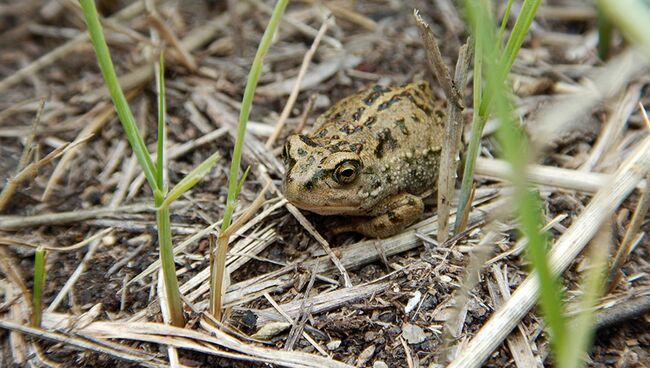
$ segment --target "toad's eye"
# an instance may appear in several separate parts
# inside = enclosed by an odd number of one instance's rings
[[[360,162],[356,160],[345,160],[338,164],[335,169],[334,174],[334,178],[337,183],[342,184],[347,184],[353,182],[357,177],[359,171],[361,167]]]

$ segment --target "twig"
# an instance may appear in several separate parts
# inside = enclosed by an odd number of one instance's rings
[[[616,287],[622,277],[621,268],[625,262],[631,250],[641,226],[650,207],[650,188],[647,184],[646,187],[642,194],[636,207],[627,230],[617,252],[609,272],[609,284],[608,288],[610,292]],[[650,183],[650,174],[646,178],[646,183]]]
[[[437,237],[439,243],[443,243],[447,240],[449,233],[448,229],[449,217],[451,206],[451,199],[454,193],[455,182],[459,153],[462,146],[461,142],[463,127],[463,119],[461,113],[461,109],[456,104],[450,103],[447,108],[447,119],[445,123],[445,136],[440,159],[437,196],[439,223],[439,227]],[[472,41],[468,40],[466,44],[461,47],[455,71],[454,82],[460,89],[464,88],[467,76],[467,72],[472,55],[471,48],[468,48]]]
[[[448,69],[444,63],[436,40],[430,27],[421,17],[419,13],[419,10],[415,9],[413,15],[421,37],[424,44],[427,57],[428,64],[437,80],[441,85],[449,102],[457,106],[461,110],[465,108],[462,100],[462,95],[454,84]]]
[[[0,328],[11,331],[17,331],[41,339],[73,346],[83,350],[92,351],[108,355],[114,358],[143,365],[147,367],[163,368],[167,366],[164,362],[153,356],[149,355],[143,351],[138,355],[128,352],[105,346],[73,336],[66,335],[26,326],[21,325],[16,323],[4,320],[0,320]]]

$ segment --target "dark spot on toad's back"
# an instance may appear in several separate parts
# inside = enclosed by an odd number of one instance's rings
[[[357,111],[353,113],[352,117],[354,121],[358,121],[360,118],[365,109],[364,107],[361,107],[357,109]]]
[[[376,121],[376,117],[374,116],[370,116],[363,124],[365,127],[369,128],[373,127],[372,126]]]
[[[375,149],[374,153],[377,158],[382,158],[387,150],[391,150],[397,147],[397,142],[394,138],[390,129],[384,128],[376,134],[376,136],[378,143]]]
[[[396,96],[391,97],[391,99],[382,103],[378,106],[378,111],[380,111],[384,110],[388,108],[392,105],[396,103],[400,100],[400,97],[398,95],[394,95]]]
[[[404,135],[408,135],[409,133],[408,129],[405,123],[405,119],[403,118],[396,120],[395,124],[400,130]]]
[[[314,147],[318,147],[318,144],[315,142],[310,138],[305,135],[299,135],[299,139],[304,143],[309,146]]]

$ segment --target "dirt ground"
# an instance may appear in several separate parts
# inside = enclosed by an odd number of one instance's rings
[[[231,276],[224,330],[246,346],[239,349],[191,336],[149,335],[139,322],[162,322],[157,293],[158,249],[151,194],[110,105],[90,42],[83,38],[86,29],[80,9],[75,1],[11,1],[0,3],[0,186],[26,166],[69,142],[86,141],[43,166],[21,183],[0,215],[0,319],[19,325],[28,324],[29,310],[23,288],[32,288],[34,246],[67,247],[92,237],[89,243],[70,249],[48,251],[43,330],[57,336],[17,330],[15,325],[0,325],[0,366],[123,367],[169,363],[167,342],[187,343],[177,351],[182,366],[258,367],[281,366],[280,352],[305,352],[360,367],[440,367],[458,355],[503,303],[524,281],[530,272],[514,219],[506,214],[494,221],[486,215],[498,212],[506,183],[499,176],[477,173],[477,190],[469,229],[450,241],[436,244],[435,205],[428,205],[420,222],[404,234],[383,240],[367,240],[356,234],[332,235],[325,217],[303,212],[342,261],[353,287],[346,289],[343,278],[320,244],[287,208],[286,202],[273,189],[265,195],[263,204],[241,233],[232,239],[228,265]],[[220,162],[201,182],[177,201],[171,213],[179,280],[186,303],[187,327],[205,337],[215,333],[204,326],[207,305],[208,231],[200,232],[221,220],[227,194],[227,178],[237,119],[247,75],[274,1],[152,1],[168,35],[151,37],[156,21],[139,2],[109,0],[97,2],[103,17],[112,56],[149,149],[156,151],[156,88],[152,71],[161,37],[165,43],[169,148],[169,181],[175,183],[216,150],[222,154]],[[270,177],[277,188],[282,180],[281,147],[289,133],[308,132],[317,116],[339,99],[371,84],[398,85],[417,80],[433,80],[412,11],[418,9],[439,40],[444,61],[452,70],[467,35],[460,8],[453,0],[427,1],[333,1],[292,0],[268,55],[253,105],[243,165],[252,167],[240,197],[239,211],[249,208]],[[597,57],[596,9],[580,0],[544,1],[510,75],[528,136],[540,134],[536,123],[548,107],[586,90],[610,63]],[[648,105],[646,69],[631,75],[574,119],[537,164],[584,173],[613,174],[649,133],[637,104]],[[650,367],[650,242],[642,236],[623,265],[621,281],[598,303],[595,345],[586,359],[588,367]],[[485,367],[553,366],[548,337],[538,310],[533,307],[509,338],[488,356]],[[539,190],[552,244],[576,222],[594,196],[594,190],[559,186],[541,179]],[[265,147],[291,92],[304,56],[329,9],[336,19],[318,46],[295,104],[273,147]],[[623,240],[642,191],[636,190],[612,213],[609,244],[613,255]],[[562,276],[569,305],[574,312],[586,256],[582,252]],[[477,251],[488,236],[492,237],[476,284],[463,302],[459,295]],[[489,160],[500,155],[493,122],[488,122],[481,155]],[[93,321],[121,323],[123,338],[90,333]],[[253,340],[249,337],[272,322],[285,322],[275,303],[295,321],[270,334]],[[473,111],[471,73],[464,91],[466,108],[463,112],[467,139]],[[610,57],[614,60],[630,48],[615,32]],[[169,40],[177,39],[190,56],[184,58]],[[444,91],[432,81],[440,105],[445,103]],[[270,348],[265,360],[248,348]],[[519,7],[515,4],[508,29],[512,28]],[[136,9],[128,16],[118,12],[128,6]],[[598,141],[610,139],[601,153]],[[65,317],[79,323],[63,326]],[[646,217],[640,232],[649,230]],[[153,359],[144,365],[134,359]]]

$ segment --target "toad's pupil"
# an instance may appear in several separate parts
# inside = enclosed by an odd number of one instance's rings
[[[350,169],[346,169],[340,174],[345,177],[350,177],[354,174],[354,170]]]

